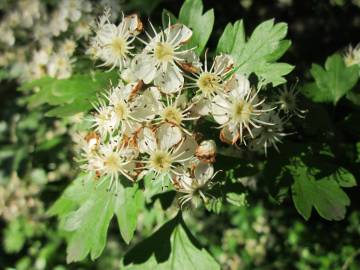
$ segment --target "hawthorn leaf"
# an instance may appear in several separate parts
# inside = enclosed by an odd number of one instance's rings
[[[297,210],[306,220],[310,218],[313,206],[322,218],[329,220],[340,220],[344,218],[346,211],[346,206],[350,205],[350,200],[346,194],[341,188],[338,182],[334,180],[334,176],[332,175],[318,179],[316,179],[313,172],[315,169],[307,167],[305,163],[298,157],[292,158],[291,165],[287,166],[287,167],[294,180],[292,187],[291,185],[292,193],[292,197]]]
[[[214,13],[213,9],[206,11],[203,15],[203,4],[201,0],[185,0],[180,10],[179,15],[179,21],[192,29],[193,33],[191,38],[187,44],[186,48],[191,48],[195,47],[195,52],[199,55],[202,53],[211,34],[213,28],[214,22]]]
[[[97,72],[86,74],[76,74],[67,79],[57,79],[49,77],[45,77],[25,84],[20,87],[20,91],[28,91],[35,88],[40,89],[29,98],[29,107],[33,108],[43,104],[47,104],[57,107],[47,112],[47,116],[65,117],[73,115],[77,113],[89,111],[92,107],[92,102],[97,101],[98,95],[107,90],[107,89],[111,84],[116,84],[119,76],[114,70],[113,72]]]
[[[219,40],[217,47],[217,53],[226,53],[232,55],[236,63],[235,70],[248,75],[254,73],[263,80],[264,84],[271,83],[274,87],[285,82],[284,76],[291,72],[293,70],[294,66],[284,63],[275,63],[286,51],[291,46],[291,42],[288,40],[284,40],[287,33],[287,23],[274,23],[273,19],[264,22],[257,26],[247,41],[242,20],[238,21],[233,24],[229,23],[226,27],[222,35]]]
[[[85,202],[76,210],[71,212],[64,218],[63,229],[67,231],[73,232],[69,240],[67,248],[67,262],[69,263],[83,260],[89,253],[92,260],[94,260],[99,257],[105,247],[107,235],[107,231],[111,220],[114,214],[114,207],[117,199],[121,198],[122,194],[115,196],[114,193],[107,191],[107,185],[101,185],[96,188]]]
[[[302,90],[305,95],[309,98],[316,102],[332,102],[335,106],[339,99],[350,91],[354,87],[358,80],[358,67],[354,66],[346,67],[343,59],[341,55],[337,53],[327,58],[324,68],[317,64],[313,64],[310,72],[315,81],[315,83],[306,84]]]
[[[129,244],[134,234],[136,227],[137,223],[137,219],[139,212],[143,209],[144,205],[144,200],[143,191],[139,190],[137,185],[132,186],[134,187],[129,187],[125,188],[124,193],[124,200],[122,201],[118,200],[115,212],[119,226],[120,232],[122,237],[127,244]]]
[[[190,233],[182,220],[181,216],[177,215],[176,217],[165,224],[152,235],[138,244],[126,254],[122,262],[123,266],[121,269],[130,270],[146,270],[150,269],[169,270],[195,269],[204,270],[220,269],[220,267],[211,255],[204,249],[199,246],[194,237]]]

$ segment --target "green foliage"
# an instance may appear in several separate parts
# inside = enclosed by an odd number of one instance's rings
[[[47,104],[57,107],[47,112],[47,116],[65,117],[73,115],[77,113],[89,111],[92,107],[92,102],[96,101],[98,96],[109,88],[111,84],[116,85],[118,80],[118,72],[98,72],[100,71],[94,73],[73,75],[71,78],[61,80],[47,77],[27,83],[20,88],[24,91],[36,88],[39,90],[29,98],[29,107],[35,107],[43,104]]]
[[[221,269],[217,262],[213,259],[207,251],[200,247],[185,225],[180,214],[178,214],[175,218],[169,221],[148,238],[138,244],[125,255],[123,262],[124,267],[122,269],[132,270],[141,269],[162,269],[171,270],[194,269]]]
[[[181,8],[179,15],[179,21],[192,29],[193,33],[192,37],[187,45],[188,48],[196,47],[195,51],[199,56],[204,49],[212,31],[214,23],[214,12],[212,9],[207,11],[203,15],[203,4],[201,0],[186,0]]]
[[[335,106],[339,99],[350,91],[354,87],[358,80],[359,69],[356,65],[348,67],[346,67],[343,59],[340,54],[335,54],[328,57],[325,63],[325,67],[324,68],[317,64],[313,64],[310,72],[315,81],[316,82],[309,83],[304,86],[303,91],[304,94],[311,99],[316,102],[332,102]]]
[[[287,167],[294,180],[294,184],[292,186],[292,196],[295,206],[298,211],[306,220],[310,218],[312,209],[313,206],[322,217],[328,220],[340,220],[344,218],[346,211],[346,206],[350,205],[350,200],[344,191],[339,187],[350,187],[356,185],[355,180],[351,173],[342,168],[328,176],[317,178],[318,169],[307,166],[301,158],[293,158],[291,161],[291,165]]]
[[[291,43],[289,40],[284,40],[287,33],[287,23],[274,23],[273,19],[264,22],[257,26],[250,37],[246,40],[244,25],[242,20],[238,21],[233,24],[229,23],[226,27],[222,35],[219,40],[216,51],[219,53],[226,53],[232,55],[237,65],[235,68],[236,70],[247,74],[254,73],[258,76],[263,79],[265,84],[271,83],[274,87],[287,81],[283,76],[285,76],[293,70],[294,66],[284,63],[275,63],[286,51],[290,47]]]
[[[126,187],[119,185],[117,192],[112,191],[108,191],[106,182],[99,185],[90,177],[86,175],[82,175],[76,179],[72,185],[66,189],[64,193],[47,212],[51,215],[58,215],[61,220],[61,228],[66,231],[72,232],[70,236],[67,251],[67,261],[71,262],[83,260],[89,253],[92,261],[99,257],[105,247],[109,225],[114,215],[116,215],[122,237],[126,243],[130,242],[134,234],[136,227],[136,223],[139,211],[143,208],[144,201],[142,192],[138,191],[138,186]]]

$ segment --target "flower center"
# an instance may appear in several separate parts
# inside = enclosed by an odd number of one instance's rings
[[[172,162],[171,157],[167,152],[160,150],[156,151],[150,156],[150,164],[153,169],[160,173],[165,173],[169,171],[170,167]]]
[[[205,96],[209,96],[213,94],[214,94],[214,92],[220,88],[220,80],[219,76],[216,75],[211,73],[205,72],[201,74],[197,82],[197,85],[201,91],[202,91]]]
[[[127,51],[127,45],[125,39],[121,37],[117,37],[113,39],[111,44],[110,45],[110,46],[112,50],[115,55],[124,57],[126,55]]]
[[[251,103],[248,103],[242,100],[240,101],[238,101],[233,104],[232,117],[235,122],[242,123],[246,123],[250,120],[252,112],[253,112],[253,107]]]
[[[169,106],[165,108],[162,113],[162,117],[165,121],[178,125],[180,125],[183,119],[182,120],[182,115],[181,111],[177,108],[172,106]]]
[[[127,105],[126,106],[125,102],[121,101],[122,102],[118,102],[114,107],[114,110],[117,118],[120,120],[125,120],[128,116],[129,111]]]
[[[154,49],[154,53],[155,57],[158,61],[165,62],[170,62],[173,60],[174,56],[174,51],[171,45],[167,43],[162,42],[158,42],[155,47]]]
[[[121,159],[117,154],[113,153],[111,153],[106,157],[104,161],[104,165],[108,171],[113,172],[117,172],[121,166]]]
[[[290,109],[294,108],[296,103],[295,99],[293,95],[285,94],[281,97],[281,104],[282,108],[286,109]]]

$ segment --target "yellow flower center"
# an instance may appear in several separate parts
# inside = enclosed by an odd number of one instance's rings
[[[114,109],[116,116],[119,120],[123,120],[127,119],[129,112],[127,105],[123,101],[118,103],[114,106]]]
[[[253,112],[253,108],[252,104],[241,100],[242,101],[238,101],[233,104],[232,117],[235,122],[242,123],[246,123],[250,120],[252,112]]]
[[[150,157],[150,166],[158,172],[160,173],[164,173],[169,172],[170,168],[172,162],[171,157],[167,152],[160,150],[156,150]]]
[[[155,47],[154,49],[154,53],[155,57],[158,61],[165,62],[170,62],[173,60],[174,56],[174,51],[171,45],[167,43],[162,42],[158,42]]]
[[[162,113],[162,117],[165,121],[178,125],[180,125],[183,119],[181,111],[177,108],[172,106],[169,106],[164,109]]]
[[[221,87],[220,84],[220,80],[219,76],[216,75],[211,73],[205,72],[201,74],[197,82],[197,85],[198,87],[202,92],[205,96],[209,96],[215,93],[215,91]]]
[[[112,153],[108,155],[104,161],[104,164],[107,170],[108,171],[113,172],[117,172],[121,166],[121,159],[116,153]]]
[[[115,55],[124,57],[127,53],[127,45],[125,39],[121,37],[115,37],[110,45],[110,46],[112,50]]]

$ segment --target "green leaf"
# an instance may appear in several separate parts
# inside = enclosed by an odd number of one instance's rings
[[[82,112],[86,112],[92,108],[92,102],[96,101],[98,96],[103,92],[107,90],[111,83],[116,84],[118,80],[118,73],[114,71],[115,72],[98,72],[87,74],[77,74],[68,79],[59,80],[54,78],[47,77],[36,80],[21,86],[20,90],[25,91],[35,88],[39,88],[39,91],[32,95],[29,100],[29,107],[35,107],[44,104],[48,104],[54,106],[58,106],[54,109],[50,110],[47,114],[48,116],[65,117],[73,115]]]
[[[137,217],[139,213],[144,207],[144,200],[143,191],[139,190],[137,184],[136,186],[125,188],[125,200],[122,204],[119,199],[116,208],[115,212],[119,226],[120,232],[122,237],[127,244],[129,244],[134,234],[136,227],[137,221]]]
[[[228,202],[236,206],[242,207],[247,205],[246,196],[246,194],[244,193],[240,194],[232,192],[226,194],[226,198],[227,202]]]
[[[111,220],[115,214],[117,218],[121,234],[124,240],[128,244],[131,240],[135,232],[137,221],[137,216],[144,206],[143,192],[139,189],[138,184],[124,188],[121,184],[118,185],[117,194],[113,191],[107,191],[107,184],[103,183],[99,187],[98,183],[101,179],[95,181],[90,175],[80,175],[65,191],[62,195],[48,211],[48,215],[56,215],[60,217],[60,226],[63,230],[72,232],[68,241],[67,254],[67,261],[72,262],[79,261],[85,258],[89,253],[92,260],[100,256],[105,246],[108,228]]]
[[[342,97],[352,89],[355,85],[358,80],[358,69],[356,66],[346,67],[343,59],[340,54],[335,54],[329,57],[328,57],[325,63],[325,68],[324,68],[317,64],[313,64],[310,72],[314,79],[316,83],[307,84],[303,89],[303,93],[312,100],[316,102],[331,102],[335,105],[341,97]]]
[[[312,206],[316,209],[320,216],[328,220],[340,220],[344,218],[346,211],[346,207],[351,203],[345,192],[341,189],[339,184],[334,180],[333,175],[317,180],[314,175],[314,170],[307,167],[305,163],[299,158],[293,158],[291,162],[292,164],[287,167],[294,180],[294,184],[292,186],[292,197],[297,211],[307,220],[311,216]]]
[[[195,52],[200,55],[204,49],[212,31],[214,23],[214,13],[213,9],[209,10],[203,14],[203,4],[201,0],[186,0],[182,6],[179,15],[179,21],[192,29],[193,34],[187,46],[189,48],[196,46]]]
[[[170,270],[197,269],[201,270],[220,269],[218,264],[205,249],[201,248],[194,238],[190,233],[183,222],[180,215],[166,223],[161,228],[148,238],[138,244],[125,255],[122,269],[129,270],[134,270],[138,269],[145,270],[149,269]]]
[[[342,187],[353,187],[357,185],[355,177],[349,171],[342,167],[340,167],[336,172],[329,176],[329,178],[334,180]]]
[[[169,20],[170,22],[170,24],[176,24],[178,20],[174,14],[166,9],[163,9],[162,14],[162,25],[165,30],[169,25]]]
[[[287,82],[283,77],[292,71],[294,67],[291,65],[283,63],[275,63],[286,51],[290,47],[291,43],[289,40],[283,40],[287,33],[287,23],[276,23],[275,25],[273,19],[264,22],[257,26],[248,40],[246,41],[243,20],[238,21],[233,24],[229,23],[226,27],[221,37],[217,46],[217,52],[231,54],[236,62],[236,71],[250,75],[253,72],[258,76],[263,79],[265,84],[270,83],[274,86]]]
[[[114,214],[114,208],[117,197],[112,192],[108,192],[105,183],[96,189],[89,195],[89,199],[84,202],[76,211],[72,211],[69,215],[67,215],[64,221],[63,228],[64,230],[73,232],[69,240],[67,250],[67,263],[83,260],[89,253],[92,260],[94,260],[99,257],[105,247],[107,232],[110,222]]]

